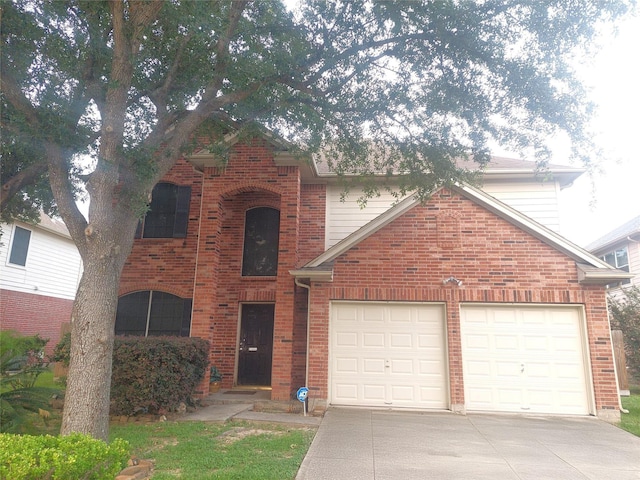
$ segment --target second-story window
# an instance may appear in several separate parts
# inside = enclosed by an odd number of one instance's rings
[[[21,266],[26,266],[27,255],[28,253],[31,235],[31,231],[16,225],[13,234],[12,243],[8,263]]]
[[[154,188],[152,194],[152,199],[149,209],[136,234],[136,238],[182,238],[186,236],[188,220],[191,188],[187,186],[180,186],[169,183],[158,183]]]
[[[600,258],[610,265],[619,269],[629,272],[629,260],[627,246],[619,249],[609,252]],[[621,281],[622,284],[626,284],[631,283],[629,279]]]
[[[279,229],[280,211],[269,207],[260,207],[251,209],[246,212],[242,272],[242,276],[275,276],[277,272],[279,240]]]

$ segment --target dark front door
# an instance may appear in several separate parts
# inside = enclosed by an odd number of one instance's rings
[[[273,341],[274,315],[274,304],[242,304],[239,350],[238,377],[237,384],[242,385],[271,386],[271,376]]]

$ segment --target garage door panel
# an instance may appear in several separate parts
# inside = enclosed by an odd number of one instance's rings
[[[386,405],[422,408],[446,408],[448,395],[444,333],[444,309],[443,305],[413,304],[345,303],[337,302],[332,304],[331,327],[331,401],[335,404],[382,406]],[[347,310],[346,314],[341,313],[343,309]]]
[[[380,374],[384,374],[385,368],[385,363],[383,359],[373,358],[364,358],[362,361],[363,366],[361,371],[365,374],[373,374],[375,373]],[[357,372],[352,372],[357,374],[359,372],[355,371]]]
[[[392,359],[390,362],[390,374],[400,374],[407,375],[405,374],[414,375],[415,373],[414,362],[410,359],[403,360],[397,359]]]
[[[341,332],[336,335],[336,344],[341,347],[357,347],[357,343],[358,337],[355,332]]]
[[[492,338],[488,336],[486,342],[485,341],[486,348],[490,349],[493,342],[493,347],[496,351],[507,354],[514,352],[519,351],[519,339],[517,335],[495,334]]]
[[[358,385],[351,383],[349,384],[336,382],[334,386],[334,395],[338,398],[344,401],[354,400],[358,398]]]
[[[361,317],[363,322],[374,324],[383,324],[385,319],[384,318],[384,313],[377,308],[372,306],[365,306],[360,309],[353,307],[356,311],[356,315],[361,312]]]
[[[394,324],[402,323],[407,324],[411,324],[413,319],[412,314],[413,311],[411,307],[397,306],[389,311],[389,323]]]
[[[344,373],[358,373],[358,358],[347,358],[343,357],[336,359],[335,364],[335,368],[337,372]]]
[[[362,346],[365,348],[379,348],[385,346],[385,337],[384,333],[378,332],[380,333],[366,333],[362,335]]]
[[[394,334],[390,334],[390,348],[399,348],[403,349],[408,348],[412,348],[413,344],[413,338],[412,334],[408,333],[398,333]]]
[[[362,398],[366,401],[380,403],[384,403],[386,396],[386,389],[385,385],[381,384],[363,384],[363,393]]]
[[[589,414],[589,407],[583,338],[581,332],[579,310],[575,308],[553,307],[517,307],[481,306],[462,306],[461,313],[461,334],[466,405],[469,410],[524,411],[540,413]],[[486,323],[479,322],[478,318],[486,318]]]

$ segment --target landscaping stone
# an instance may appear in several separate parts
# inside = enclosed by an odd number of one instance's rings
[[[153,467],[153,463],[150,461],[133,458],[128,461],[129,465],[116,476],[115,480],[143,480],[151,478]]]

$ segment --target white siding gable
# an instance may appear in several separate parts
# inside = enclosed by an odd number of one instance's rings
[[[379,196],[368,199],[365,207],[361,208],[357,200],[364,194],[362,188],[353,185],[344,201],[340,200],[344,189],[337,185],[327,185],[327,192],[325,249],[331,247],[391,207],[398,200],[390,193],[382,190]],[[559,231],[558,185],[556,181],[540,182],[513,182],[507,183],[486,182],[482,189],[485,192],[554,231]]]
[[[550,229],[558,232],[560,227],[558,197],[559,199],[559,187],[556,181],[546,181],[544,182],[520,182],[502,183],[488,182],[483,185],[482,190],[490,195],[531,218]]]
[[[329,248],[389,209],[397,200],[390,192],[380,190],[380,195],[367,200],[366,206],[362,208],[358,201],[364,194],[362,187],[352,186],[344,201],[340,198],[345,189],[337,185],[328,185],[326,199],[326,227],[325,248]]]
[[[30,239],[25,266],[14,265],[9,262],[9,255],[15,230],[15,224],[9,225],[2,225],[3,234],[0,240],[0,288],[3,289],[67,299],[74,299],[82,270],[81,258],[73,241],[66,237],[52,233],[36,226],[20,223],[20,227],[31,231]]]

